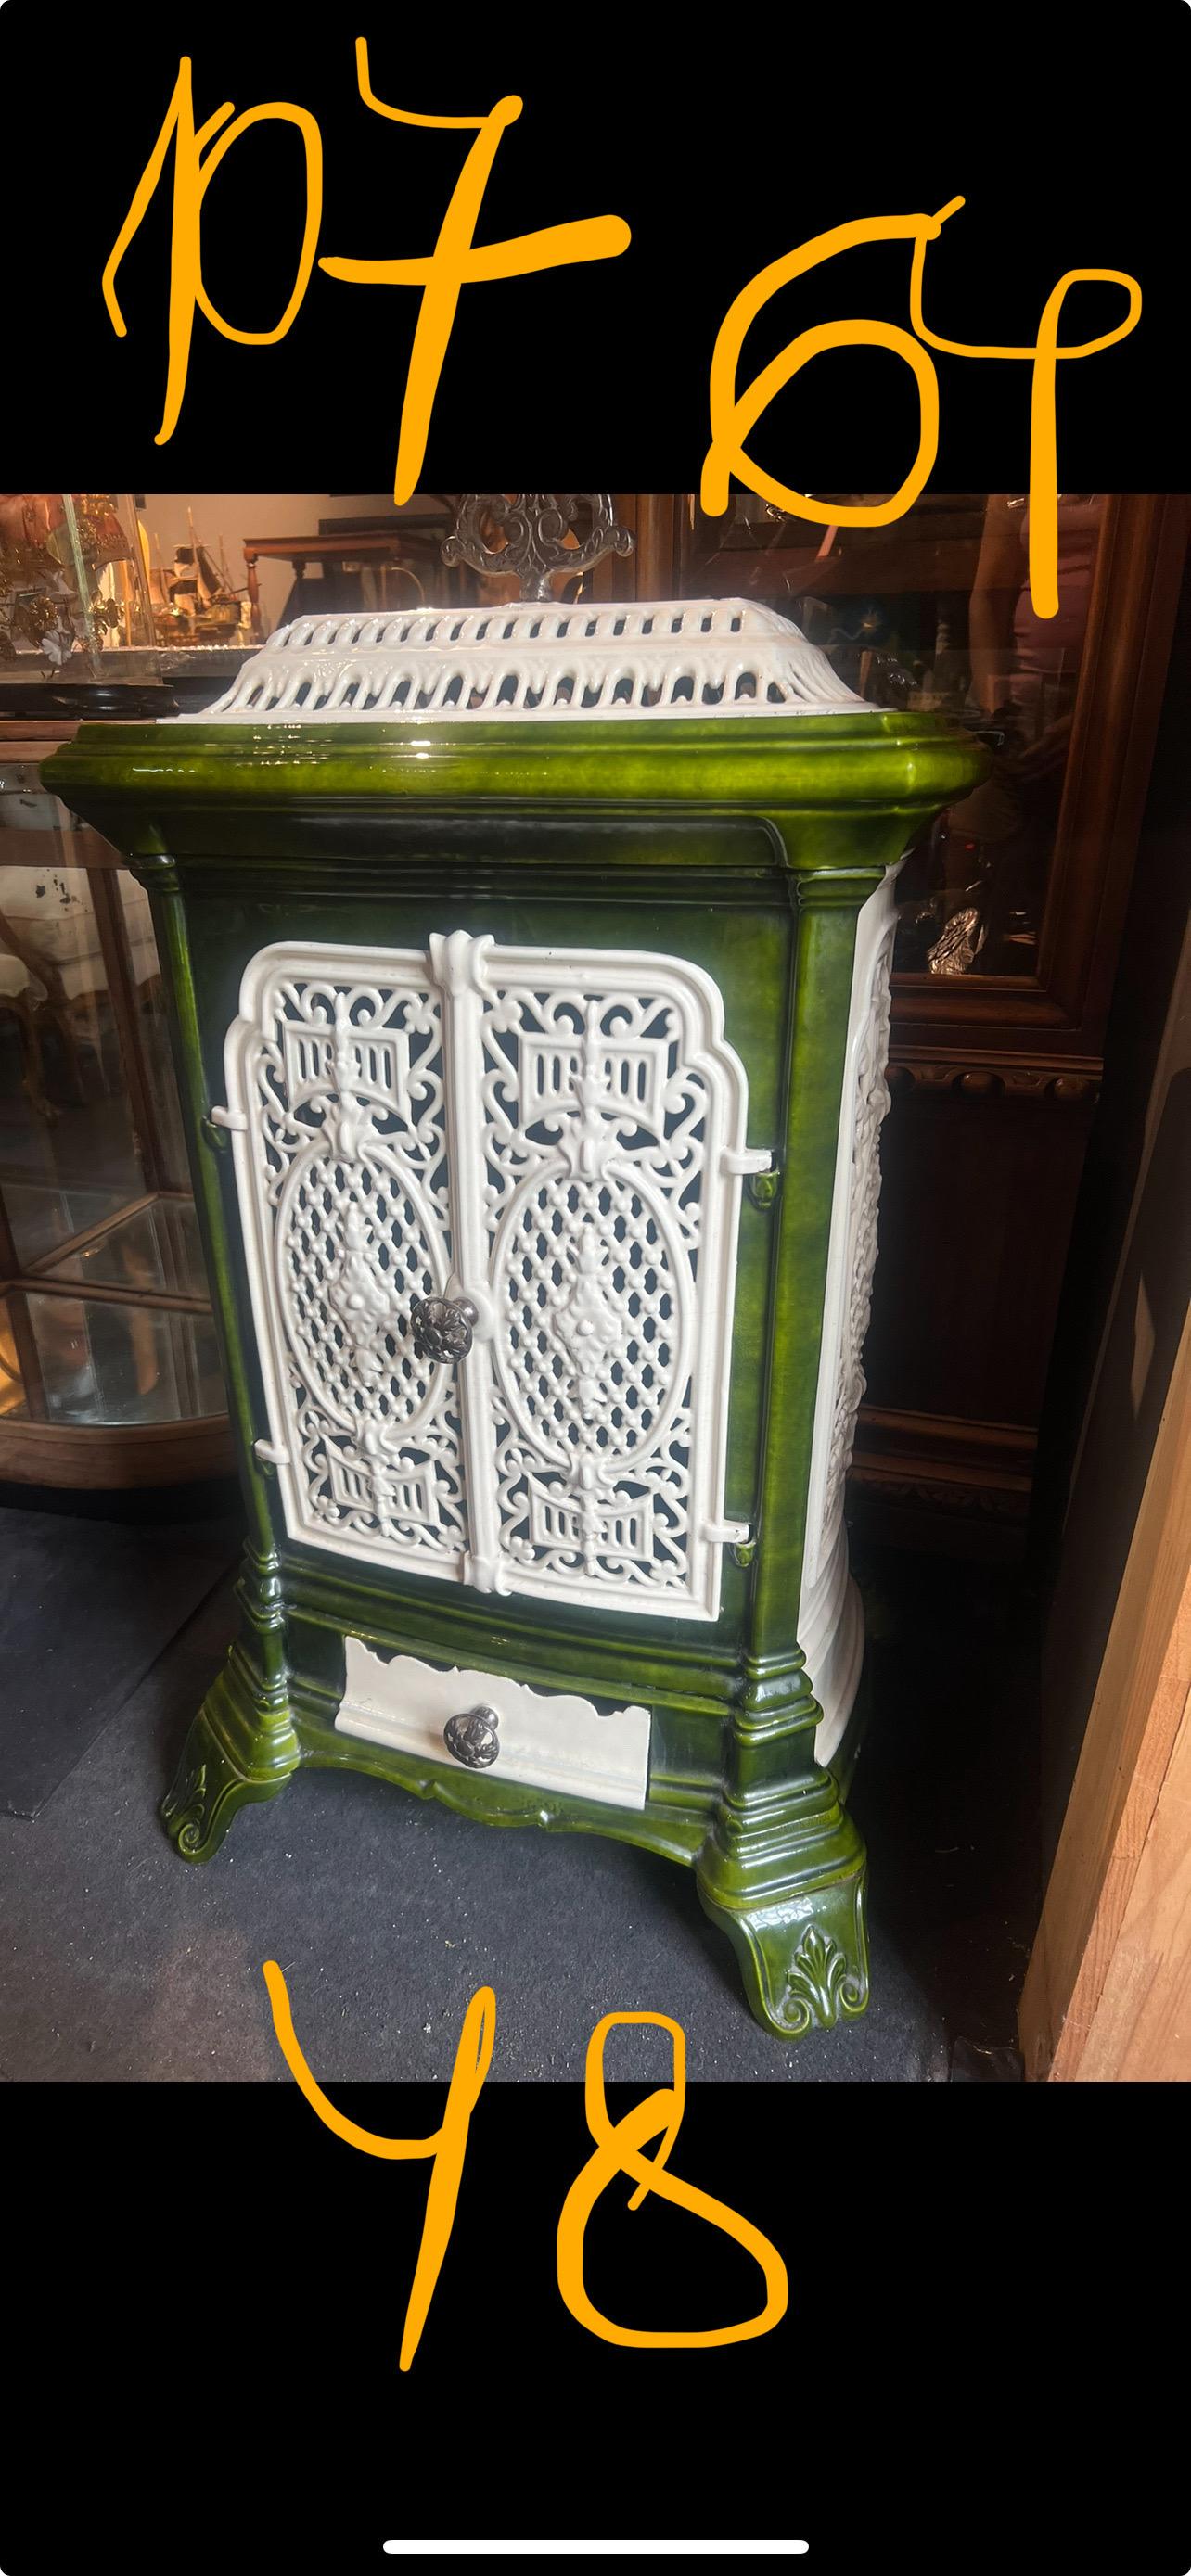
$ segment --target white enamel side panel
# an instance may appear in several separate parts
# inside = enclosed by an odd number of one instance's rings
[[[811,1465],[798,1632],[812,1686],[824,1715],[815,1735],[818,1759],[829,1762],[843,1734],[858,1686],[863,1650],[862,1612],[850,1571],[843,1514],[845,1484],[864,1387],[862,1352],[868,1327],[876,1255],[880,1128],[890,1099],[886,1077],[890,1021],[890,971],[896,919],[894,869],[863,905],[857,923]]]
[[[770,1159],[745,1150],[747,1095],[743,1066],[724,1038],[721,996],[708,974],[680,959],[634,951],[515,949],[451,930],[431,937],[427,953],[320,944],[266,948],[249,966],[226,1052],[228,1102],[258,1344],[287,1529],[318,1548],[462,1580],[478,1589],[706,1621],[718,1615],[723,1544],[747,1534],[722,1518],[740,1175]],[[476,1310],[473,1348],[459,1363],[414,1360],[408,1301],[426,1295],[468,1298]]]

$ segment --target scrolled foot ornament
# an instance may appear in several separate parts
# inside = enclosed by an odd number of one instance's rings
[[[161,1820],[181,1857],[195,1864],[212,1858],[240,1807],[277,1796],[299,1763],[299,1748],[288,1708],[265,1689],[240,1648],[234,1645],[223,1672],[217,1677],[189,1731],[175,1779],[160,1807]]]
[[[250,1792],[250,1786],[210,1736],[199,1720],[191,1730],[174,1783],[161,1804],[161,1819],[180,1856],[194,1863],[208,1860],[219,1846],[240,1804]]]
[[[869,2000],[869,1975],[865,1919],[865,1867],[862,1849],[852,1829],[852,1867],[840,1876],[790,1889],[789,1894],[751,1903],[742,1888],[726,1897],[701,1873],[698,1890],[706,1912],[732,1940],[750,2007],[765,2028],[785,2041],[798,2041],[813,2030],[828,2031],[862,2015]]]
[[[790,2038],[802,2037],[812,2026],[827,2030],[843,2019],[855,2017],[864,2010],[868,1995],[867,1959],[862,1955],[858,1970],[851,1969],[846,1953],[831,1935],[812,1922],[803,1935],[789,1971],[779,2009],[781,2022]]]
[[[183,1857],[199,1858],[207,1829],[207,1790],[208,1768],[206,1762],[189,1760],[184,1756],[183,1763],[171,1788],[161,1805],[161,1819]]]

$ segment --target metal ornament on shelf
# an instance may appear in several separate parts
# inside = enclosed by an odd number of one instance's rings
[[[932,975],[957,975],[971,971],[987,936],[987,920],[982,920],[979,905],[967,905],[959,908],[949,916],[939,936],[927,953],[927,968]]]
[[[562,570],[570,577],[592,569],[609,554],[628,556],[634,548],[633,533],[615,520],[610,493],[530,494],[471,493],[462,496],[454,531],[441,545],[444,565],[465,564],[485,577],[517,576],[521,599],[552,600],[551,578]],[[485,519],[507,532],[504,546],[491,547],[481,531]],[[589,522],[583,534],[575,522]]]

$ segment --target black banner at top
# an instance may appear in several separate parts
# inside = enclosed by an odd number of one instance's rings
[[[506,21],[502,28],[365,7],[356,16],[212,7],[48,13],[30,0],[0,8],[9,233],[4,429],[8,481],[343,489],[551,482],[705,491],[745,482],[772,498],[854,488],[877,497],[1030,483],[1049,460],[1060,488],[1182,488],[1189,446],[1178,383],[1186,302],[1182,180],[1191,8],[1164,0],[1098,25],[1067,9],[797,10],[756,17]]]

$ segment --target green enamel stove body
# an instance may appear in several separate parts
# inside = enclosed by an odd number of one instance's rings
[[[868,1997],[863,1847],[845,1806],[863,1641],[841,1518],[872,1267],[896,864],[921,825],[981,775],[981,750],[928,719],[891,712],[474,717],[455,723],[323,720],[275,718],[86,727],[46,763],[46,783],[123,851],[152,899],[248,1523],[237,1639],[195,1722],[163,1816],[182,1856],[205,1860],[244,1803],[274,1798],[303,1764],[357,1767],[485,1822],[609,1833],[694,1866],[703,1904],[734,1942],[752,2009],[784,2039],[861,2013]]]

